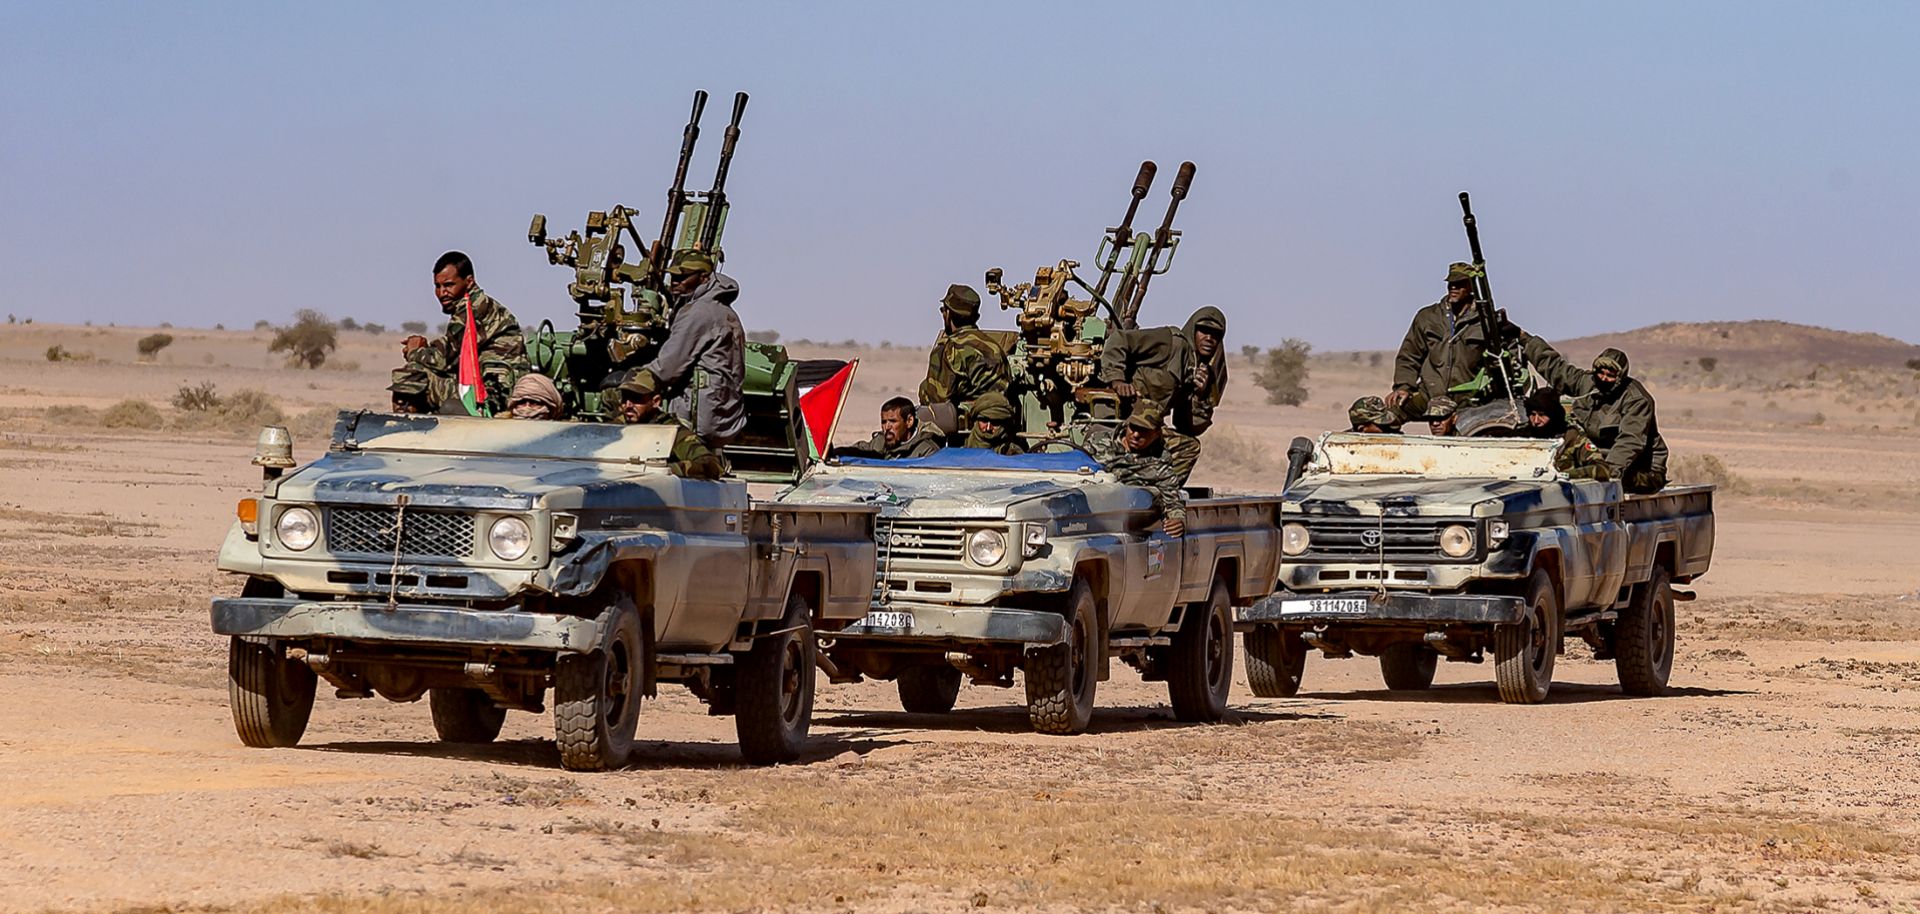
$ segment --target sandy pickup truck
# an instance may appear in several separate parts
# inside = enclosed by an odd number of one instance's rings
[[[663,425],[620,425],[342,412],[324,456],[295,470],[284,430],[268,429],[255,459],[268,475],[260,497],[243,500],[219,556],[219,569],[247,578],[242,596],[212,600],[212,629],[231,638],[229,667],[232,716],[242,742],[255,747],[294,746],[305,730],[319,679],[343,698],[429,699],[435,731],[446,742],[487,742],[497,737],[507,710],[541,712],[551,688],[556,740],[565,767],[589,770],[622,765],[635,737],[642,702],[661,680],[684,683],[719,713],[734,713],[742,755],[755,764],[793,759],[807,735],[813,695],[816,629],[830,630],[865,617],[875,571],[874,506],[770,504],[751,499],[742,479],[698,480],[675,477],[668,468],[674,429]]]
[[[1394,691],[1429,688],[1439,658],[1476,663],[1492,652],[1499,695],[1508,703],[1537,703],[1547,698],[1557,657],[1569,635],[1585,639],[1599,659],[1614,659],[1622,689],[1632,695],[1658,695],[1666,689],[1674,655],[1674,601],[1693,598],[1673,585],[1693,583],[1708,571],[1715,536],[1711,486],[1674,486],[1652,495],[1623,495],[1618,482],[1572,481],[1553,469],[1559,440],[1464,438],[1334,433],[1321,438],[1303,475],[1287,489],[1282,515],[1285,559],[1278,590],[1240,613],[1250,685],[1262,697],[1295,695],[1308,649],[1317,647],[1326,657],[1378,656],[1385,684]]]
[[[943,713],[953,708],[964,674],[978,684],[1011,687],[1015,669],[1023,669],[1031,724],[1037,732],[1080,733],[1090,724],[1097,685],[1117,656],[1151,681],[1167,681],[1175,713],[1182,720],[1213,721],[1223,716],[1233,671],[1232,612],[1271,592],[1279,564],[1278,497],[1207,497],[1205,490],[1189,490],[1184,538],[1165,537],[1146,490],[1117,482],[1081,451],[1008,457],[978,450],[950,449],[925,458],[888,461],[852,459],[815,466],[797,487],[781,496],[782,505],[877,505],[878,568],[871,611],[858,623],[823,635],[822,652],[837,682],[863,676],[896,680],[902,705],[908,712]]]

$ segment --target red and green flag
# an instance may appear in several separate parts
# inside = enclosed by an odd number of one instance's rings
[[[466,310],[464,331],[457,369],[457,384],[460,398],[469,415],[478,416],[488,415],[485,406],[488,396],[481,373],[478,355],[479,341],[471,300],[471,293],[463,299]]]

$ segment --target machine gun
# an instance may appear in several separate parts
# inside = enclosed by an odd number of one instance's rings
[[[1498,373],[1497,377],[1483,364],[1474,380],[1455,387],[1453,391],[1474,395],[1483,400],[1504,396],[1517,412],[1517,399],[1526,391],[1516,391],[1513,381],[1517,376],[1524,385],[1528,378],[1525,367],[1514,350],[1514,340],[1507,339],[1503,329],[1508,323],[1494,305],[1479,237],[1476,217],[1472,211],[1469,194],[1463,191],[1458,194],[1472,259],[1474,304],[1477,321],[1482,325],[1486,347],[1486,356]]]
[[[1177,209],[1186,196],[1196,169],[1194,163],[1187,161],[1180,166],[1171,190],[1171,199],[1161,224],[1152,237],[1147,250],[1144,264],[1124,277],[1117,294],[1117,322],[1122,329],[1136,329],[1137,315],[1143,302],[1152,277],[1169,271],[1179,242],[1180,232],[1171,229]],[[1159,263],[1163,253],[1166,258],[1166,264]],[[1136,240],[1135,248],[1137,252],[1141,244]]]
[[[686,191],[686,182],[708,93],[695,92],[659,234],[651,245],[637,233],[638,209],[620,205],[588,214],[584,227],[561,238],[548,238],[545,214],[535,214],[528,231],[528,242],[545,249],[550,264],[572,267],[575,274],[566,291],[576,304],[577,330],[558,331],[545,321],[530,340],[529,355],[535,366],[554,381],[567,401],[569,415],[585,419],[610,419],[612,406],[601,402],[602,385],[614,372],[647,363],[665,341],[668,325],[667,272],[676,251],[692,249],[710,252],[718,263],[722,258],[720,244],[728,208],[725,184],[748,96],[737,92],[712,190],[703,193]]]

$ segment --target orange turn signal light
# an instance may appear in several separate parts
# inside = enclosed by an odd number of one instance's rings
[[[254,498],[245,498],[238,501],[236,507],[236,515],[244,532],[250,537],[258,536],[258,500]]]

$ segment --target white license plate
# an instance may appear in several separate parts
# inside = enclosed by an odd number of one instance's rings
[[[1366,598],[1313,598],[1299,601],[1289,601],[1283,604],[1282,614],[1366,615],[1368,611]]]
[[[862,624],[867,627],[886,629],[911,629],[913,618],[910,613],[893,611],[870,611],[863,620]]]

